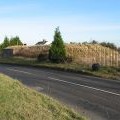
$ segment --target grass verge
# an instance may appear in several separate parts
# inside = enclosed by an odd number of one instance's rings
[[[86,120],[72,110],[68,108],[65,107],[58,102],[47,96],[39,93],[21,84],[20,82],[2,74],[0,74],[0,120]]]
[[[73,63],[69,64],[68,63],[64,64],[58,64],[47,62],[38,62],[34,59],[30,59],[26,58],[28,59],[21,57],[14,57],[10,58],[0,58],[0,63],[3,64],[14,64],[26,66],[40,67],[54,69],[67,71],[80,73],[82,74],[94,76],[105,78],[111,79],[120,80],[120,68],[110,67],[101,67],[101,69],[100,70],[95,72],[96,71],[92,71],[90,66],[88,66],[80,64]]]

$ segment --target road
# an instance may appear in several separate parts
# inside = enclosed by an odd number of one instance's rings
[[[28,67],[17,66],[7,65],[0,65],[0,72],[5,74],[20,81],[24,84],[30,87],[46,94],[55,98],[68,106],[72,107],[77,111],[88,117],[89,117],[90,120],[120,120],[120,81],[112,80],[108,80],[100,78],[87,76],[75,73],[65,72],[48,69]]]

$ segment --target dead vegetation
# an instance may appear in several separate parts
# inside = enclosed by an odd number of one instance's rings
[[[71,57],[73,60],[73,62],[77,63],[90,65],[94,63],[99,63],[104,66],[119,66],[120,64],[120,55],[118,51],[111,49],[107,47],[104,47],[100,45],[96,44],[88,44],[84,45],[78,44],[66,44],[66,49],[67,57]],[[42,54],[48,54],[49,52],[50,45],[41,45],[37,46],[38,45],[34,46],[17,46],[9,47],[13,49],[13,52],[15,56],[19,56],[31,58],[35,58],[39,56],[40,54],[44,55]]]

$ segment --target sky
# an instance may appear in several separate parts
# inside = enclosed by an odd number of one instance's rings
[[[55,28],[59,26],[60,28],[61,34],[63,39],[65,43],[74,42],[82,42],[87,41],[96,40],[100,42],[104,41],[108,42],[112,42],[119,46],[120,46],[120,0],[1,0],[0,3],[0,43],[2,42],[5,36],[11,37],[18,36],[19,36],[23,43],[27,43],[28,45],[32,45],[39,41],[42,41],[42,39],[46,39],[49,43],[54,40],[53,39]]]

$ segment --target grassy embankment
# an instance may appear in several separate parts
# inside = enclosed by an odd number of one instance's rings
[[[59,103],[51,98],[45,95],[39,93],[35,91],[30,89],[23,85],[18,81],[6,76],[2,74],[0,74],[0,120],[86,120],[76,113],[68,108],[64,107]]]

